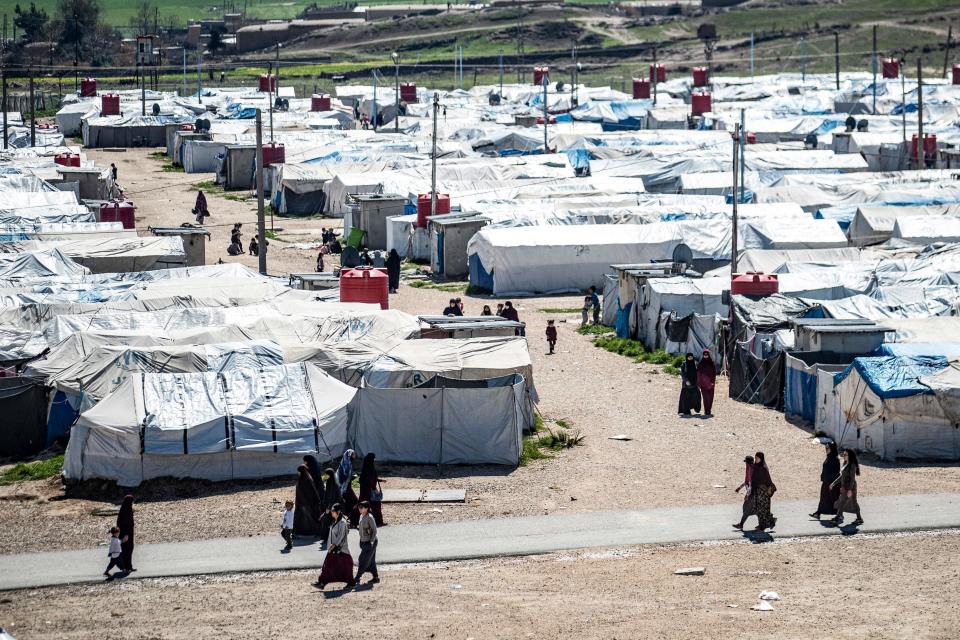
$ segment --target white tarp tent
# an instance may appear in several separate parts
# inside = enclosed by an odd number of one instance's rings
[[[251,369],[183,374],[135,373],[97,405],[82,414],[73,428],[64,461],[64,476],[69,480],[110,479],[123,486],[135,486],[151,478],[167,477],[224,480],[292,475],[304,454],[317,454],[327,460],[339,457],[347,446],[348,406],[357,390],[341,383],[308,363]]]

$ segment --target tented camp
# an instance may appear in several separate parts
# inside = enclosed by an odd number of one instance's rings
[[[899,356],[895,357],[859,357],[839,375],[821,370],[818,374],[816,428],[832,438],[842,447],[850,447],[875,454],[884,460],[912,459],[960,461],[960,431],[951,400],[957,397],[956,374],[942,356]],[[939,374],[945,371],[949,372],[941,378]]]
[[[313,365],[303,363],[254,369],[244,368],[227,371],[179,374],[167,373],[134,373],[101,402],[81,415],[72,431],[64,462],[64,475],[68,480],[109,479],[123,486],[135,486],[148,479],[166,477],[223,480],[291,475],[306,453],[329,459],[337,458],[347,447],[348,405],[357,390],[335,380]]]

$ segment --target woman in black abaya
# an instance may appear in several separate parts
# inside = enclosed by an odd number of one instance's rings
[[[684,416],[689,416],[694,411],[699,412],[701,408],[701,396],[697,381],[697,363],[692,353],[687,353],[685,359],[680,368],[682,385],[680,395],[678,409],[678,415]]]

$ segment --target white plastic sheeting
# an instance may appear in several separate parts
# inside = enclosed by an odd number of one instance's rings
[[[952,360],[949,366],[936,374],[919,378],[920,383],[928,387],[932,390],[941,410],[947,419],[955,425],[960,424],[960,361]]]
[[[116,390],[91,409],[82,413],[72,431],[64,462],[64,474],[69,480],[110,479],[123,486],[135,486],[151,478],[166,477],[220,480],[291,475],[305,454],[318,454],[326,460],[341,456],[347,445],[348,405],[357,391],[335,380],[314,366],[304,363],[255,369],[245,368],[216,372],[188,373],[132,373]]]
[[[897,219],[891,237],[919,244],[931,244],[937,242],[944,242],[949,243],[960,242],[960,218],[948,216],[911,216]]]

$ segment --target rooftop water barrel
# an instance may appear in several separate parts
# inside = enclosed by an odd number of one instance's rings
[[[121,222],[124,229],[135,229],[135,207],[131,201],[112,201],[101,203],[98,215],[98,222],[113,222],[117,221]]]
[[[120,109],[120,97],[116,94],[103,94],[101,97],[101,116],[119,115],[121,114]]]
[[[258,90],[261,92],[276,92],[277,88],[277,77],[273,74],[269,75],[265,74],[260,74],[258,81]]]
[[[544,76],[547,76],[549,82],[549,67],[545,66],[542,67],[538,66],[533,68],[533,85],[541,86],[543,82]]]
[[[82,78],[80,81],[80,97],[95,97],[97,94],[97,80],[94,78]]]
[[[80,167],[80,155],[68,152],[56,154],[54,158],[55,165],[56,164],[69,167]]]
[[[900,63],[898,59],[892,58],[885,58],[882,62],[882,77],[885,79],[895,79],[899,77],[900,70],[899,67]]]
[[[417,93],[417,87],[416,83],[400,83],[400,100],[408,104],[413,104],[418,102]]]
[[[633,78],[633,99],[650,99],[651,95],[651,85],[649,81],[643,79]]]
[[[693,67],[693,85],[696,87],[702,87],[708,85],[708,71],[706,67]]]
[[[431,215],[431,195],[429,194],[419,194],[417,204],[417,226],[423,228],[427,227],[427,217]],[[449,194],[438,194],[436,198],[436,215],[450,214],[450,198]]]
[[[650,78],[651,82],[655,81],[659,83],[666,82],[666,70],[664,64],[660,63],[655,64],[650,64]]]
[[[283,164],[285,161],[285,149],[283,143],[278,143],[273,142],[263,144],[263,162],[264,166],[268,166],[272,164]]]
[[[329,95],[323,94],[314,94],[311,98],[311,111],[316,112],[331,111],[331,99]]]
[[[691,100],[692,116],[699,116],[712,111],[712,98],[710,93],[705,91],[691,93]]]
[[[744,295],[758,297],[773,295],[779,292],[778,276],[775,274],[766,274],[758,272],[748,272],[741,274],[734,274],[731,283],[731,295]]]
[[[340,277],[340,302],[351,302],[380,304],[382,310],[389,310],[389,290],[388,285],[389,279],[385,269],[369,267],[357,267],[352,269],[342,270]]]

